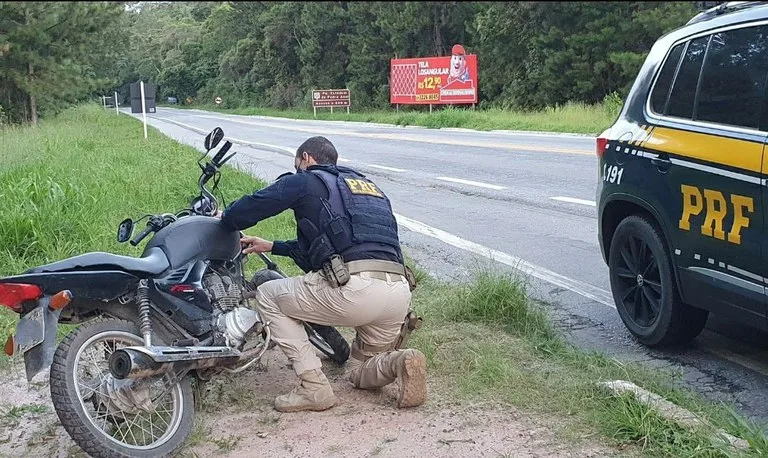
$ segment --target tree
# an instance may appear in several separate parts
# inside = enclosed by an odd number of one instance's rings
[[[120,32],[112,28],[119,20],[124,6],[118,2],[82,3],[14,2],[1,2],[0,7],[0,41],[3,45],[0,69],[2,80],[0,99],[7,103],[6,109],[12,121],[38,123],[38,114],[57,110],[69,103],[76,101],[111,83],[113,72],[112,63],[107,63],[116,55]]]

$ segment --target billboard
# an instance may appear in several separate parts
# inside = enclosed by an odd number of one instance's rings
[[[313,90],[312,99],[312,105],[314,108],[323,107],[349,107],[351,104],[350,93],[349,89],[334,89],[330,90]]]
[[[478,81],[477,58],[476,54],[466,54],[462,45],[458,44],[453,46],[451,56],[401,59],[391,59],[390,66],[390,103],[395,104],[476,104],[478,100]]]

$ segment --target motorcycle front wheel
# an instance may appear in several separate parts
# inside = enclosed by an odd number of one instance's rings
[[[194,399],[189,377],[177,380],[170,374],[137,382],[116,380],[109,374],[108,357],[121,347],[144,344],[137,325],[124,320],[99,318],[81,325],[65,338],[57,348],[50,373],[50,381],[52,401],[59,419],[70,436],[85,452],[94,457],[160,457],[171,456],[181,448],[192,430],[194,415]]]

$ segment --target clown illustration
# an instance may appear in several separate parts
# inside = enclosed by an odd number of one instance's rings
[[[448,84],[457,80],[461,82],[465,82],[470,79],[470,75],[466,59],[466,53],[462,45],[457,44],[452,47],[452,54],[450,64],[449,75],[447,81]]]
[[[459,44],[455,44],[452,49],[452,54],[450,59],[446,84],[442,85],[439,90],[440,98],[440,102],[448,104],[457,103],[476,103],[477,92],[474,81],[471,74],[468,59],[475,56],[467,56],[464,47]]]

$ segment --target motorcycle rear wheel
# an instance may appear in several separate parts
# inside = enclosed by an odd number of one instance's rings
[[[85,452],[94,457],[162,457],[171,456],[181,448],[193,429],[194,411],[194,399],[189,377],[175,381],[171,380],[172,374],[154,378],[153,385],[161,384],[160,395],[153,399],[152,386],[144,388],[107,392],[114,389],[108,367],[108,357],[115,350],[124,346],[144,344],[137,325],[131,322],[109,318],[99,318],[81,325],[62,341],[56,351],[50,373],[51,396],[55,410],[66,431]],[[117,397],[125,393],[130,396],[149,397],[152,408],[142,409],[134,407],[120,408],[126,405],[126,401]],[[165,398],[170,398],[170,402],[164,407],[158,403]],[[79,372],[83,363],[92,365],[84,367],[82,380]],[[90,374],[92,383],[86,379]]]

